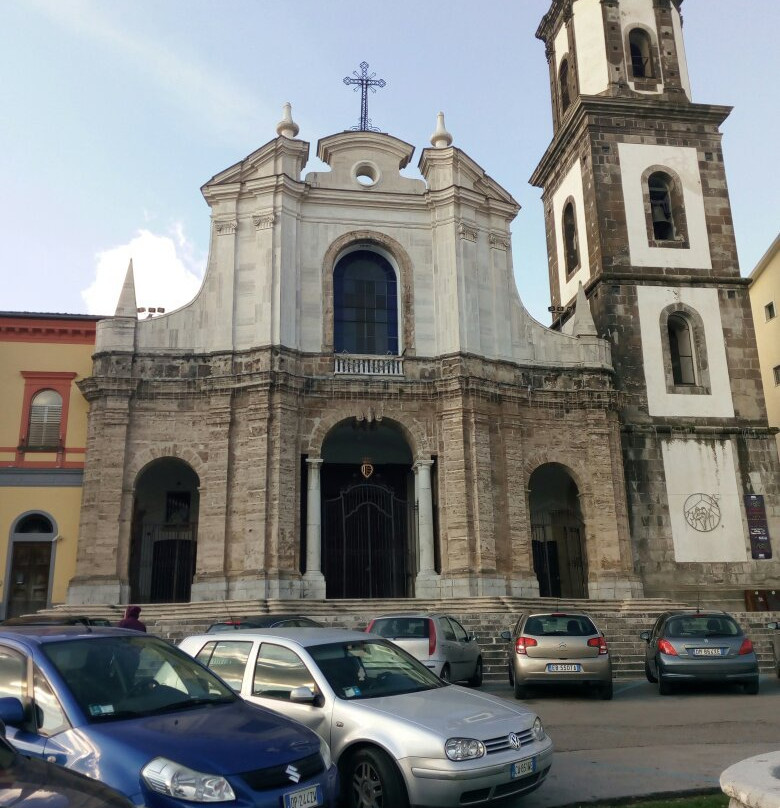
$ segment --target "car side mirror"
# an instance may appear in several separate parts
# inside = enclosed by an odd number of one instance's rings
[[[4,697],[0,699],[0,721],[3,725],[18,726],[24,723],[24,711],[22,703],[20,699],[16,697]],[[3,736],[5,733],[5,726],[3,726]]]
[[[645,642],[649,643],[650,641],[651,632],[649,630],[645,630],[645,631],[640,632],[639,637],[645,641]]]
[[[476,634],[473,632],[471,632],[468,636],[468,641],[471,642],[476,641]]]
[[[776,630],[780,627],[780,623],[776,621],[772,621],[767,624],[767,628],[774,630]]]
[[[307,686],[301,686],[291,689],[289,700],[293,703],[308,703],[315,704],[317,700],[317,696],[311,688]]]
[[[510,641],[512,637],[511,633],[509,630],[505,630],[500,633],[500,638],[506,641]]]

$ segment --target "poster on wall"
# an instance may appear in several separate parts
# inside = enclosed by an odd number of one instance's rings
[[[751,494],[744,497],[751,548],[751,558],[758,560],[767,560],[772,558],[772,553],[766,513],[763,495],[755,495]]]

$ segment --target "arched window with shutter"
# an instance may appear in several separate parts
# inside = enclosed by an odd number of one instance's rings
[[[693,385],[697,384],[693,343],[690,326],[687,319],[680,314],[674,314],[668,317],[667,329],[673,381],[674,385]]]
[[[653,66],[650,36],[646,31],[640,28],[634,28],[629,33],[629,41],[631,72],[634,78],[642,79],[653,77]]]
[[[562,217],[563,237],[566,269],[567,277],[574,273],[580,264],[575,211],[573,202],[570,201],[565,204]]]
[[[569,68],[568,57],[562,59],[559,70],[559,85],[561,112],[562,116],[566,112],[570,105],[571,99],[569,84]]]
[[[31,402],[27,436],[27,447],[57,447],[60,441],[60,437],[62,414],[62,397],[55,390],[44,390],[34,395]]]

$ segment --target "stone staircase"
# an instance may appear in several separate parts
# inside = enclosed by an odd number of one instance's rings
[[[231,617],[279,613],[298,613],[315,619],[329,626],[362,630],[372,617],[387,613],[429,611],[451,614],[476,636],[482,649],[486,683],[507,682],[505,642],[499,638],[501,631],[512,628],[522,610],[555,611],[578,610],[587,612],[604,634],[612,656],[614,673],[617,679],[644,678],[644,641],[639,638],[639,632],[651,628],[660,612],[677,608],[691,608],[689,604],[658,598],[617,601],[595,600],[570,600],[546,598],[477,597],[442,600],[410,599],[360,601],[356,600],[267,600],[213,601],[143,605],[141,617],[149,632],[176,642],[188,635],[203,632],[213,622]],[[780,619],[779,612],[731,612],[753,641],[762,673],[772,673],[774,669],[768,622]],[[53,614],[82,614],[117,621],[122,617],[125,607],[120,605],[63,605],[47,610]]]

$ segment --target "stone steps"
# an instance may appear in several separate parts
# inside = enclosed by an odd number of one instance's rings
[[[499,638],[502,630],[511,629],[522,611],[575,610],[586,611],[605,635],[612,657],[615,676],[619,679],[644,677],[644,641],[639,638],[639,632],[651,628],[660,613],[666,610],[691,607],[681,602],[651,598],[622,601],[527,599],[504,597],[487,597],[444,600],[268,600],[212,601],[172,604],[146,604],[142,606],[142,618],[150,632],[175,642],[188,635],[205,631],[211,623],[225,618],[273,613],[300,613],[331,626],[363,630],[371,617],[386,613],[428,611],[443,612],[454,615],[467,630],[475,634],[482,650],[486,682],[507,682],[505,642]],[[780,619],[780,612],[731,612],[753,640],[762,673],[774,671],[769,631],[766,622]],[[83,614],[118,621],[124,613],[124,606],[108,604],[58,606],[48,611],[57,614]]]

